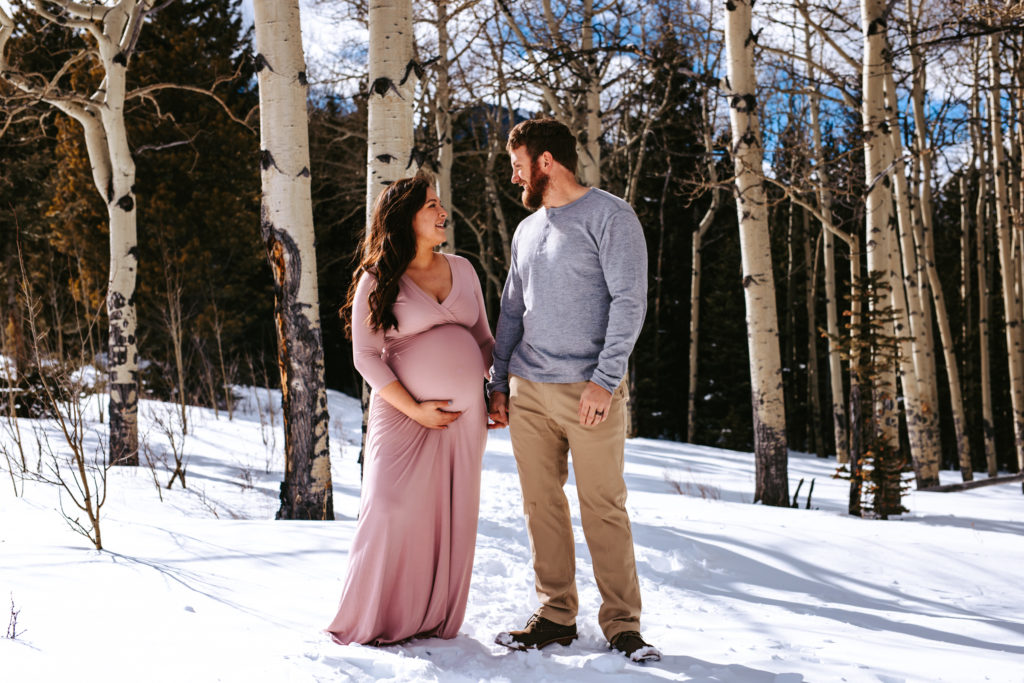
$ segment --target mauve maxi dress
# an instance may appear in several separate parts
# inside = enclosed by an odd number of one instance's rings
[[[478,516],[482,457],[488,432],[483,383],[490,365],[494,341],[488,325],[480,285],[472,265],[464,258],[445,254],[452,276],[452,290],[442,303],[403,274],[393,310],[399,326],[384,333],[371,331],[366,325],[369,293],[376,282],[372,275],[364,274],[357,286],[352,315],[354,364],[372,389],[365,448],[365,466],[359,522],[352,543],[347,577],[337,615],[326,629],[338,643],[387,644],[418,636],[455,637],[464,617],[472,571]],[[452,400],[451,410],[466,411],[444,430],[427,429],[396,409],[375,392],[398,379],[416,400]]]

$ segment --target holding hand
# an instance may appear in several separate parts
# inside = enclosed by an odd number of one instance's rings
[[[611,404],[612,394],[602,387],[591,381],[587,383],[581,395],[579,405],[579,420],[581,425],[592,426],[599,424],[607,419]]]
[[[488,416],[491,422],[488,423],[488,429],[496,429],[503,428],[508,426],[508,394],[500,392],[492,392],[490,399]]]

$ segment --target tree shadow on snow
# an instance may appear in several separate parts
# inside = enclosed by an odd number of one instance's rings
[[[1009,534],[1017,537],[1024,536],[1024,523],[1005,520],[996,520],[974,517],[961,517],[950,515],[923,514],[901,518],[901,522],[920,523],[932,526],[941,526],[971,529]]]
[[[858,578],[854,567],[848,572],[840,572],[759,546],[754,547],[735,539],[726,539],[713,535],[633,523],[634,533],[643,546],[659,548],[681,548],[688,557],[710,559],[709,566],[722,568],[712,574],[705,570],[685,571],[662,571],[645,561],[637,561],[641,577],[663,584],[672,585],[704,595],[721,597],[761,605],[771,605],[799,615],[823,618],[873,631],[899,633],[926,640],[985,650],[1024,654],[1024,646],[993,642],[964,635],[963,619],[1004,630],[1018,640],[1024,636],[1024,623],[995,618],[956,605],[949,601],[933,600],[907,593],[891,585],[882,585]],[[928,626],[897,621],[875,611],[911,614],[927,618],[956,619],[962,622],[956,633]],[[750,593],[749,585],[792,594],[794,599],[770,598]],[[793,569],[787,571],[754,559],[754,553],[774,555]],[[744,549],[739,551],[723,546],[721,542]]]

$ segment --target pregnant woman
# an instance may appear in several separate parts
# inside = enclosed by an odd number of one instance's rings
[[[445,239],[446,213],[428,179],[420,175],[392,183],[377,199],[361,259],[341,314],[352,340],[355,366],[372,388],[365,448],[365,468],[359,523],[351,547],[348,573],[337,615],[327,629],[336,642],[384,645],[416,637],[454,638],[463,622],[472,570],[478,514],[482,457],[486,440],[487,420],[483,388],[493,346],[477,275],[467,259],[434,251]]]

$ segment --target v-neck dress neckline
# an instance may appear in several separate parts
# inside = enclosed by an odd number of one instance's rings
[[[403,272],[402,277],[408,280],[415,289],[417,291],[435,304],[443,307],[451,299],[456,287],[456,279],[455,270],[446,254],[440,253],[449,269],[449,273],[451,278],[451,286],[449,291],[445,297],[440,301],[434,296],[425,290],[412,279],[407,273]]]

